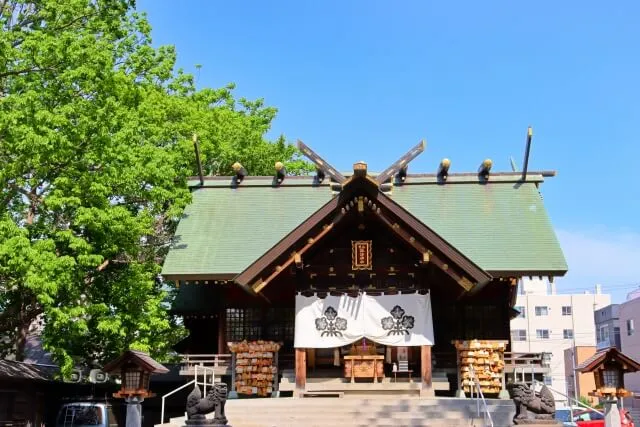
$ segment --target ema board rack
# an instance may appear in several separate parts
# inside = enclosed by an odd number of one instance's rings
[[[282,345],[282,343],[258,340],[260,341],[245,341],[232,343],[228,343],[229,348],[233,355],[232,364],[232,389],[240,394],[248,395],[261,396],[265,397],[271,395],[276,388],[278,379],[278,352]]]
[[[457,350],[458,372],[459,387],[466,393],[470,393],[473,386],[473,374],[477,377],[482,393],[491,395],[498,394],[502,388],[502,378],[504,371],[505,364],[504,359],[504,353],[508,343],[507,341],[490,340],[457,340],[452,342]]]

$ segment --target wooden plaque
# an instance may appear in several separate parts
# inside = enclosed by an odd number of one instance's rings
[[[372,240],[364,240],[362,241],[352,241],[352,270],[372,270]]]

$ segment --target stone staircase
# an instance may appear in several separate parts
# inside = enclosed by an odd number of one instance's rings
[[[423,426],[440,427],[489,427],[484,423],[482,412],[478,418],[476,401],[471,399],[439,398],[424,399],[414,398],[274,398],[228,400],[226,406],[226,414],[231,427],[350,427],[354,426],[383,427]],[[515,409],[511,400],[488,399],[487,402],[495,427],[511,426]],[[170,422],[156,427],[179,427],[184,426],[185,417],[172,418]]]

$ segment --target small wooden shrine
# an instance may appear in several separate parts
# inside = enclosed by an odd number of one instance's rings
[[[134,350],[127,350],[119,357],[105,365],[103,369],[105,372],[120,375],[121,383],[121,388],[118,392],[114,393],[114,397],[121,398],[137,397],[142,398],[146,398],[155,396],[149,388],[150,378],[152,374],[164,374],[170,371],[167,368],[153,359],[146,353]]]
[[[624,384],[624,374],[640,371],[640,364],[613,347],[609,347],[596,353],[576,368],[580,373],[593,373],[597,389],[590,393],[591,396],[602,397],[628,397],[633,395],[633,392],[626,390]]]
[[[301,142],[298,149],[318,167],[314,176],[288,176],[283,165],[277,163],[273,176],[254,177],[239,163],[234,166],[234,177],[200,176],[190,181],[193,199],[178,227],[174,243],[163,266],[163,276],[178,288],[172,311],[182,316],[191,335],[175,347],[178,352],[198,355],[239,353],[234,343],[266,341],[280,343],[278,376],[292,375],[296,393],[311,389],[307,378],[330,375],[348,385],[354,382],[386,382],[402,373],[416,373],[420,394],[433,395],[435,374],[444,388],[436,389],[455,393],[456,379],[468,380],[468,366],[458,366],[460,352],[466,351],[487,391],[498,391],[496,375],[500,374],[500,353],[509,350],[510,327],[519,279],[526,276],[562,277],[568,268],[538,189],[546,177],[555,176],[554,171],[528,171],[526,157],[522,172],[495,172],[489,159],[482,161],[477,171],[454,173],[450,159],[442,159],[434,173],[408,174],[408,164],[426,148],[421,142],[381,173],[372,173],[365,162],[354,163],[352,172],[342,173]],[[271,379],[260,379],[244,368],[235,381],[238,389],[269,394]],[[455,342],[503,343],[496,347],[475,349],[456,347]],[[300,319],[300,304],[306,300],[312,313],[304,323]],[[313,335],[318,338],[301,344],[300,339]],[[420,308],[428,303],[428,317]]]

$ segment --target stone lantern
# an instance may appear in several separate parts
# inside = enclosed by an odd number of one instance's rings
[[[596,387],[596,389],[589,394],[603,399],[605,404],[605,425],[619,426],[621,421],[619,411],[617,407],[617,399],[634,395],[633,393],[625,389],[624,382],[624,374],[640,371],[640,364],[619,351],[614,347],[610,347],[596,353],[575,369],[581,373],[593,373]]]
[[[119,374],[121,379],[121,389],[112,396],[119,398],[124,398],[127,405],[126,427],[141,427],[141,404],[145,398],[154,396],[149,387],[150,378],[152,374],[163,374],[168,372],[168,369],[151,358],[148,354],[138,351],[132,350],[128,350],[116,359],[108,363],[103,370],[108,373]]]

